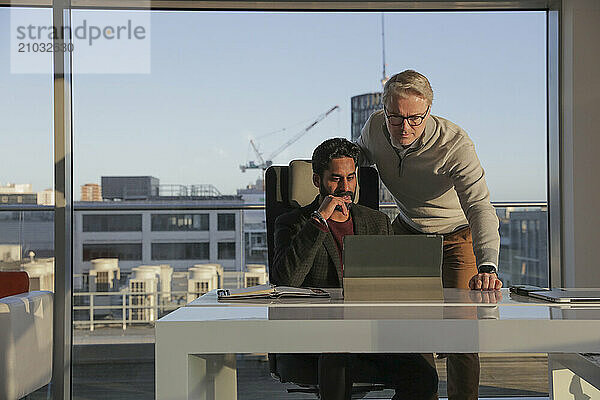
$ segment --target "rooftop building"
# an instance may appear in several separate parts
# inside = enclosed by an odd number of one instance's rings
[[[87,202],[88,201],[98,201],[96,202],[102,201],[102,190],[100,185],[93,183],[89,183],[81,186],[81,201]]]
[[[5,185],[0,185],[0,194],[33,194],[32,184],[22,184],[8,183]]]
[[[3,186],[0,186],[0,204],[38,204],[38,198],[37,194],[33,190],[31,184],[21,184],[9,183]]]
[[[146,200],[159,195],[159,179],[151,176],[105,176],[101,177],[102,199],[113,200]]]
[[[38,205],[42,205],[51,206],[55,204],[55,191],[52,189],[46,189],[42,191],[37,193],[37,203]]]

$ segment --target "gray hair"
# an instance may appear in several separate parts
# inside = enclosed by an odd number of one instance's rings
[[[391,77],[384,85],[383,100],[384,105],[389,106],[394,98],[405,98],[412,95],[426,99],[431,106],[433,99],[433,91],[427,78],[423,75],[413,70],[406,70]]]

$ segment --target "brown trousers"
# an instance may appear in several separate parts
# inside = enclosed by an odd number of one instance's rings
[[[471,277],[477,273],[476,261],[472,246],[472,240],[470,228],[466,227],[455,232],[444,235],[443,248],[442,283],[445,288],[469,288],[468,283]],[[449,400],[478,400],[478,394],[480,370],[479,357],[477,353],[447,354],[447,388]],[[400,235],[415,234],[407,228],[396,218],[392,224],[395,234]]]

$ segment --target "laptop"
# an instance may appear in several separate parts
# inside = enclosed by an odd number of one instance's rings
[[[531,297],[550,301],[560,303],[573,303],[596,302],[600,302],[600,289],[562,289],[558,288],[547,290],[530,292],[527,294]]]
[[[396,235],[392,236],[374,235],[349,235],[344,237],[343,256],[344,271],[343,276],[343,291],[345,300],[370,301],[437,300],[443,299],[443,293],[441,277],[443,237],[439,235]]]

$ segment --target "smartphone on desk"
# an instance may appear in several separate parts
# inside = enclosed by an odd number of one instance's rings
[[[528,296],[530,292],[543,291],[547,291],[550,289],[529,285],[514,285],[509,288],[509,289],[511,293],[514,293],[519,295]]]

